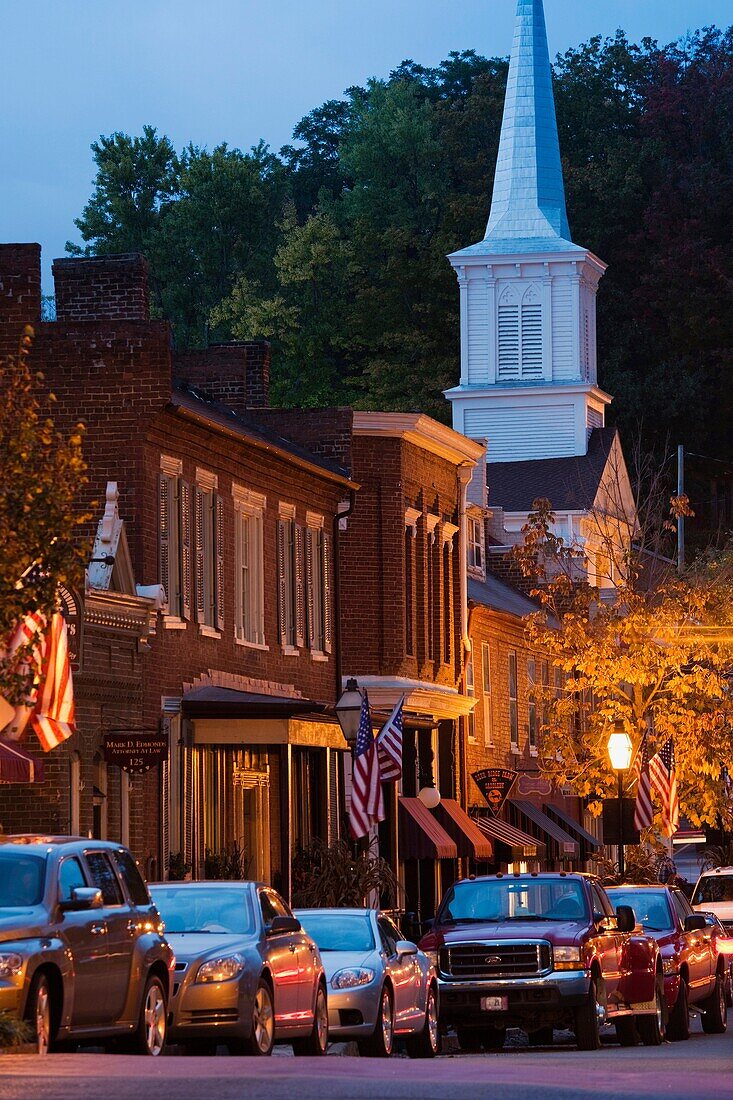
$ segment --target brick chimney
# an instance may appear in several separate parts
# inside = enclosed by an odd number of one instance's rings
[[[149,321],[148,263],[140,252],[92,257],[55,259],[52,269],[55,284],[56,316],[59,321],[102,320]]]
[[[224,404],[238,412],[266,407],[269,401],[270,344],[265,341],[214,344],[205,349],[175,352],[174,365],[175,378],[196,388],[207,398]]]
[[[35,243],[0,244],[0,322],[19,325],[36,324],[41,319],[41,246]]]

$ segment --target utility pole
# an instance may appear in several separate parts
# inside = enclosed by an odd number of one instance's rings
[[[685,518],[678,506],[677,527],[677,568],[679,573],[683,572],[685,565]],[[685,458],[684,449],[684,445],[678,445],[678,477],[677,492],[678,498],[682,497],[685,491],[684,484],[684,464]]]

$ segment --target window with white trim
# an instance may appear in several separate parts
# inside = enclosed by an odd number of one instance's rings
[[[519,731],[517,657],[516,652],[512,651],[508,656],[508,686],[510,733],[510,748],[513,753],[519,753]]]
[[[235,485],[232,489],[235,517],[235,637],[241,644],[265,647],[264,590],[264,523],[265,497]]]
[[[486,747],[493,747],[493,728],[491,702],[491,679],[490,648],[488,642],[483,642],[481,649],[482,672],[483,715],[484,731],[484,743]]]
[[[522,292],[522,288],[506,287],[500,296],[498,307],[498,380],[543,378],[543,325],[541,295],[540,289],[533,283]]]
[[[469,516],[467,520],[467,534],[468,564],[469,568],[473,569],[483,574],[484,566],[484,525],[482,519]]]

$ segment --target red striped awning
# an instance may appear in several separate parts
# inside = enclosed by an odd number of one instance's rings
[[[0,738],[0,783],[42,783],[44,779],[44,772],[43,763],[33,757],[16,743]]]
[[[433,813],[448,834],[455,841],[459,857],[469,857],[482,861],[488,861],[493,859],[493,847],[489,839],[477,826],[455,800],[443,798]]]
[[[399,832],[400,854],[403,859],[458,859],[458,853],[456,844],[431,813],[418,798],[400,797],[399,802]]]

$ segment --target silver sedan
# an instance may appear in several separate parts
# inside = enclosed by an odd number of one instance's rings
[[[433,1057],[439,1050],[437,977],[430,959],[413,944],[404,940],[392,919],[374,909],[304,909],[296,911],[298,919],[319,947],[328,984],[329,1034],[330,1039],[356,1040],[363,1056],[390,1057],[396,1038],[404,1038],[410,1057]]]

